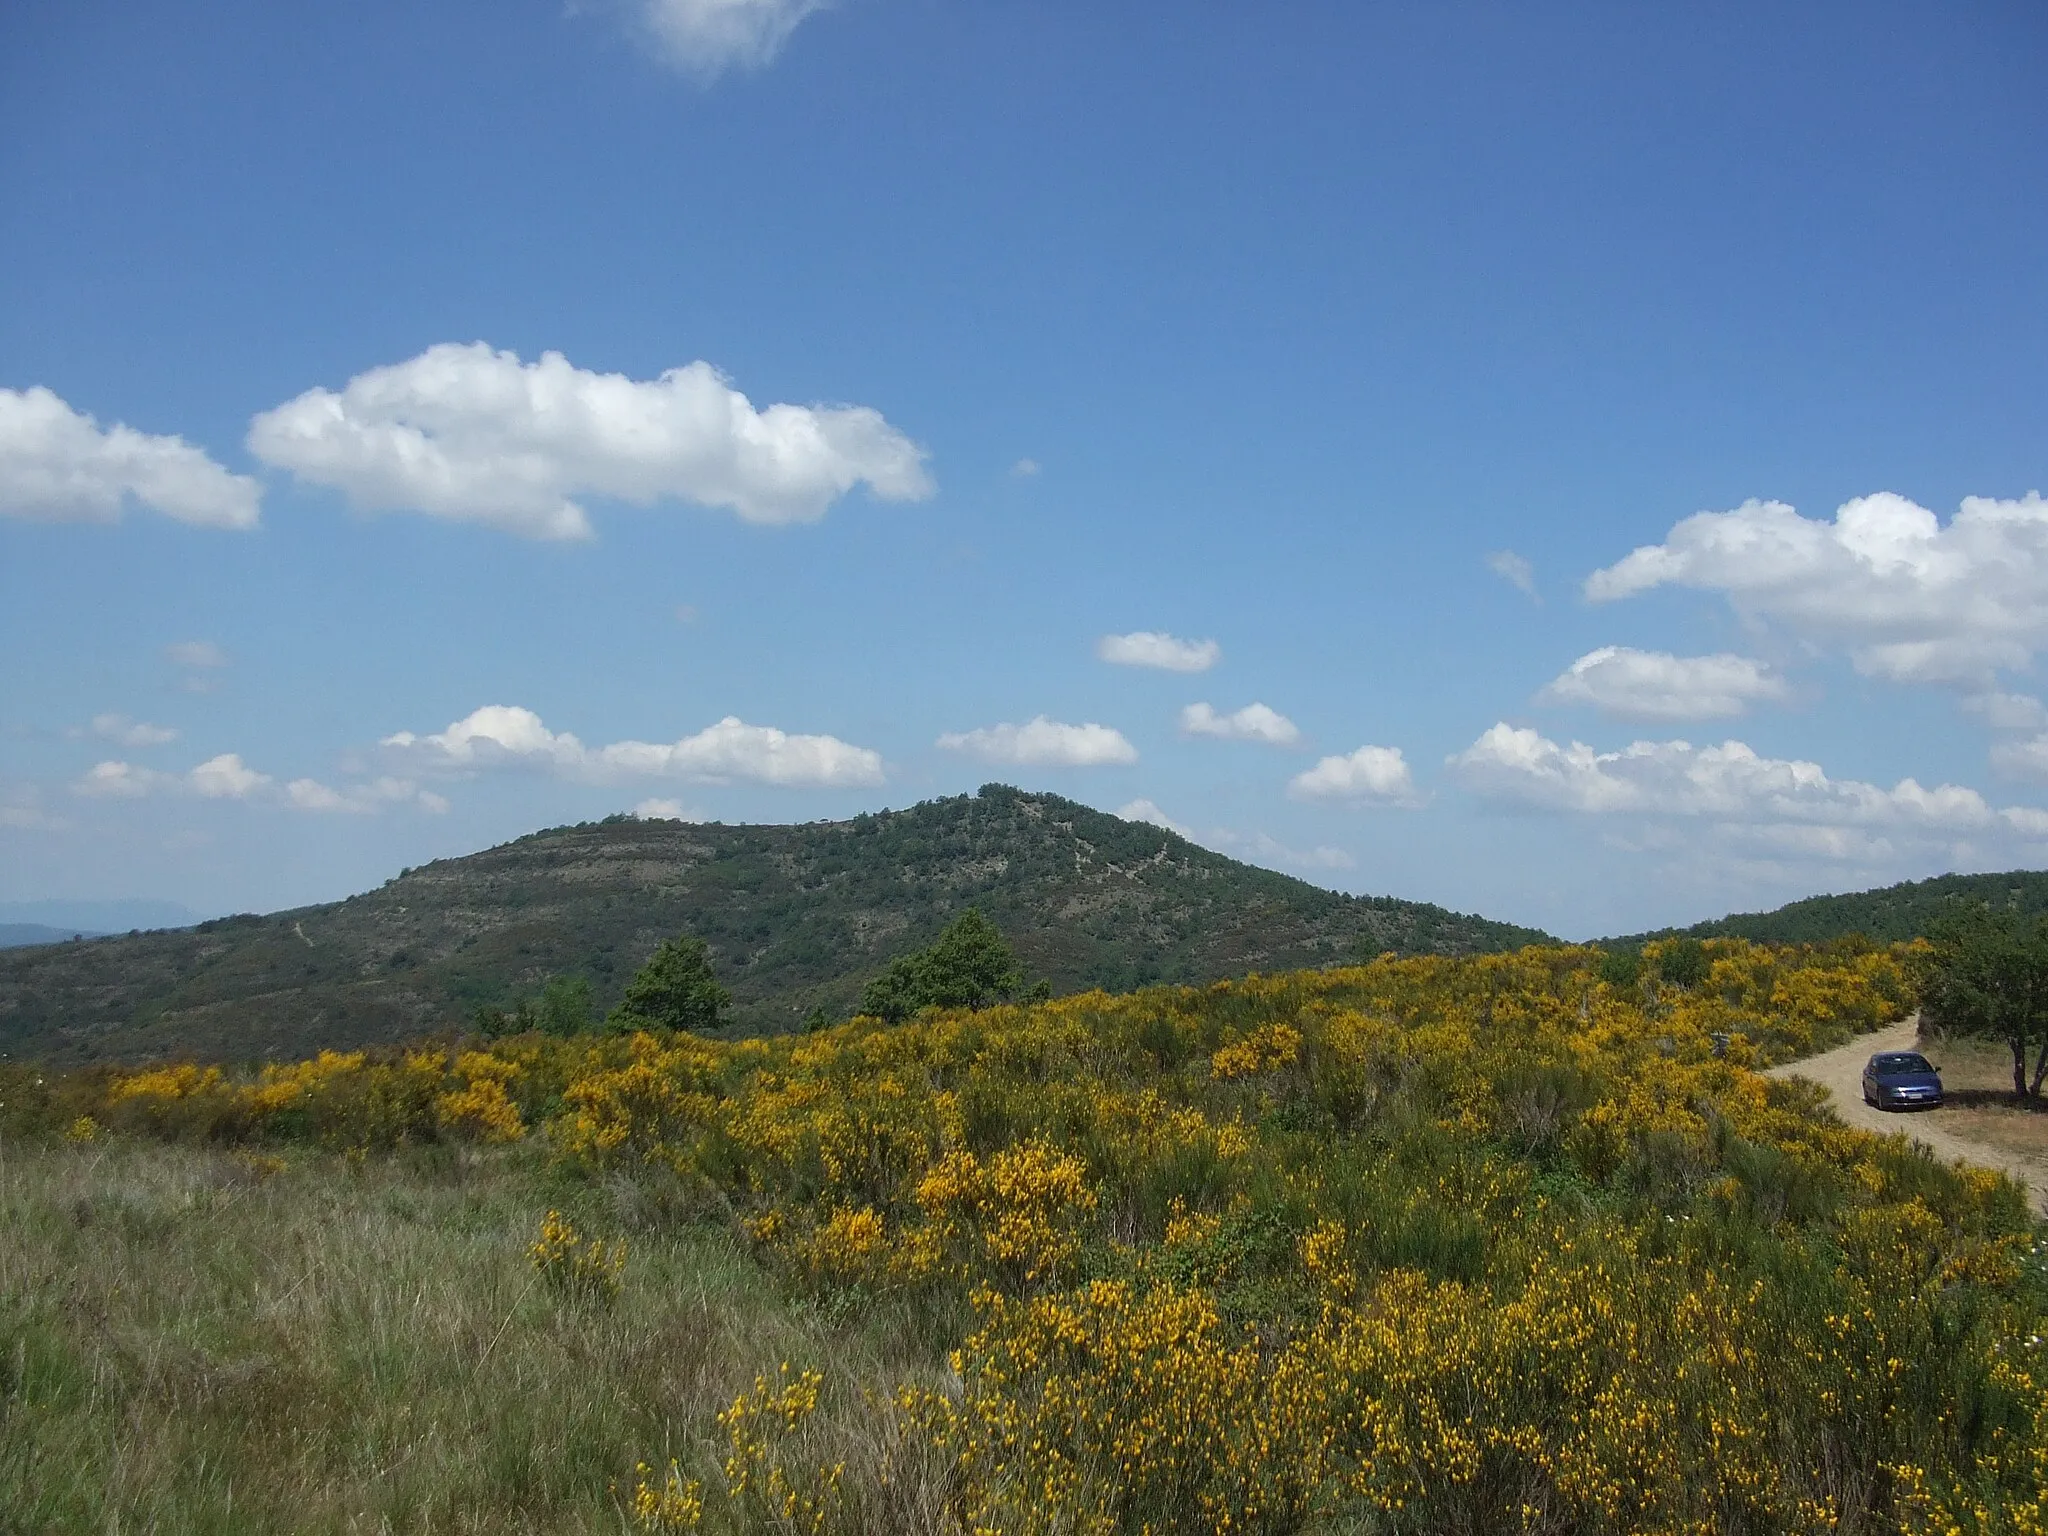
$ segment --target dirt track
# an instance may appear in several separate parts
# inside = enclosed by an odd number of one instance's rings
[[[1879,1051],[1919,1049],[1917,1016],[1862,1037],[1834,1050],[1768,1070],[1767,1076],[1804,1077],[1830,1089],[1837,1112],[1850,1124],[1881,1133],[1902,1133],[1924,1144],[1940,1159],[1965,1161],[2005,1172],[2029,1189],[2036,1209],[2048,1216],[2048,1173],[2040,1163],[1955,1133],[1955,1127],[1967,1124],[1970,1111],[1956,1108],[1884,1112],[1864,1104],[1861,1091],[1861,1071],[1869,1056]]]

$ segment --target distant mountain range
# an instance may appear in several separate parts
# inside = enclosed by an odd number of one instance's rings
[[[100,931],[62,928],[33,923],[14,923],[0,922],[0,949],[64,942],[79,938],[93,938],[103,936]]]
[[[1768,912],[1731,915],[1682,929],[1665,929],[1601,942],[1612,947],[1628,947],[1648,940],[1682,934],[1698,937],[1739,937],[1758,942],[1794,944],[1820,942],[1856,933],[1886,943],[1922,937],[1934,922],[1963,902],[1982,903],[2031,915],[2048,914],[2048,872],[2014,871],[1994,874],[1948,875],[1861,892],[1805,898]]]
[[[69,1062],[103,1059],[252,1059],[409,1038],[465,1023],[480,1005],[511,1006],[559,973],[587,976],[602,1010],[663,938],[683,931],[703,938],[734,997],[732,1028],[757,1034],[795,1028],[813,1010],[849,1015],[865,980],[932,937],[957,912],[976,904],[1002,928],[1027,970],[1062,992],[1315,967],[1392,952],[1463,953],[1509,949],[1549,939],[1538,931],[1393,898],[1347,896],[1213,853],[1155,826],[1122,820],[1059,797],[992,785],[978,793],[838,822],[732,826],[623,819],[540,832],[491,850],[410,870],[371,893],[289,912],[215,919],[184,929],[0,952],[0,1053]]]
[[[78,934],[93,936],[138,930],[186,927],[209,915],[170,901],[139,899],[89,900],[48,899],[0,902],[0,929],[21,926],[53,930],[66,939]]]

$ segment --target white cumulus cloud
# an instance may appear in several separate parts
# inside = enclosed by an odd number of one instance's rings
[[[238,754],[224,752],[182,773],[168,773],[116,760],[98,762],[72,785],[74,792],[88,797],[137,799],[157,795],[189,795],[207,799],[263,803],[312,812],[372,813],[393,805],[412,804],[435,813],[448,810],[448,801],[408,780],[388,776],[335,788],[305,777],[280,786],[272,776],[253,769]]]
[[[1830,521],[1805,518],[1785,503],[1752,500],[1729,512],[1700,512],[1675,525],[1662,543],[1644,546],[1587,579],[1584,594],[1593,601],[1614,601],[1667,584],[1723,593],[1746,619],[1781,627],[1818,648],[1845,650],[1860,672],[1896,681],[1951,684],[1982,692],[1999,669],[2022,667],[2048,637],[2048,505],[2037,492],[2016,500],[1967,497],[1949,524],[1901,495],[1881,493],[1845,502]]]
[[[0,516],[55,522],[113,522],[130,502],[195,526],[243,530],[258,526],[261,489],[251,477],[232,474],[182,437],[146,434],[119,423],[104,430],[92,416],[75,410],[51,390],[38,385],[23,391],[0,388]]]
[[[121,761],[109,760],[94,764],[72,787],[76,793],[96,798],[141,798],[177,782],[176,776]]]
[[[921,450],[869,407],[774,405],[758,410],[707,363],[695,362],[644,381],[579,369],[553,351],[531,364],[481,343],[435,345],[412,360],[359,373],[338,392],[318,387],[254,419],[248,437],[252,454],[307,481],[338,490],[364,511],[409,510],[544,539],[588,538],[592,528],[578,496],[610,497],[641,506],[671,499],[730,509],[748,523],[775,524],[816,521],[834,501],[862,483],[883,500],[914,500],[932,493]]]
[[[1221,646],[1214,640],[1189,641],[1165,633],[1140,631],[1122,635],[1105,635],[1098,640],[1096,650],[1099,659],[1112,664],[1145,667],[1184,673],[1208,671],[1221,657]]]
[[[1037,766],[1092,766],[1136,763],[1139,752],[1118,730],[1097,723],[1065,724],[1041,715],[1022,725],[1006,723],[938,737],[937,745],[943,749],[962,751],[989,762]]]
[[[176,739],[179,733],[174,728],[133,720],[121,713],[102,713],[93,717],[89,727],[90,734],[120,746],[131,748],[142,748],[166,744]]]
[[[423,736],[404,730],[384,739],[384,747],[434,768],[468,770],[513,765],[539,766],[568,777],[602,782],[635,777],[673,777],[712,781],[742,780],[788,787],[876,786],[885,780],[880,754],[827,735],[796,735],[729,716],[691,736],[667,744],[627,740],[588,748],[572,733],[551,731],[535,712],[518,706],[491,705],[480,708],[441,731]]]
[[[392,776],[381,776],[362,783],[335,788],[309,778],[294,779],[284,786],[286,800],[293,808],[320,813],[372,814],[388,806],[410,803],[437,815],[449,810],[449,802],[437,793],[420,788],[413,781]]]
[[[1114,814],[1119,818],[1127,821],[1150,824],[1191,840],[1193,836],[1187,828],[1175,821],[1154,802],[1146,798],[1137,798],[1120,807]]]
[[[1784,681],[1755,660],[1728,653],[1689,657],[1608,645],[1583,655],[1537,694],[1538,702],[1591,706],[1613,717],[1642,720],[1720,719],[1743,714],[1752,702],[1784,699],[1789,691]]]
[[[1409,766],[1400,748],[1365,744],[1350,754],[1328,756],[1290,781],[1289,792],[1297,798],[1337,800],[1361,804],[1412,807],[1420,804]]]
[[[1272,745],[1291,746],[1300,740],[1300,732],[1292,721],[1262,703],[1255,702],[1227,715],[1221,714],[1204,701],[1183,707],[1180,717],[1180,729],[1186,734],[1233,740],[1265,742]]]
[[[802,20],[824,7],[827,0],[634,0],[640,27],[658,57],[707,83],[732,68],[761,68],[772,62]]]
[[[245,799],[273,783],[270,777],[249,768],[236,753],[224,753],[199,764],[186,775],[186,781],[193,791],[206,798]]]
[[[1856,840],[1781,829],[1804,826],[1890,830],[1923,837],[1997,833],[2006,829],[2037,837],[2048,816],[2030,807],[1995,809],[1974,789],[1946,783],[1928,789],[1910,776],[1889,787],[1829,776],[1817,762],[1766,758],[1739,740],[1699,748],[1684,740],[1638,741],[1618,751],[1601,752],[1583,743],[1558,744],[1535,731],[1501,722],[1448,762],[1463,784],[1482,796],[1547,809],[1591,814],[1710,818],[1789,848],[1825,853],[1830,846],[1852,848]]]

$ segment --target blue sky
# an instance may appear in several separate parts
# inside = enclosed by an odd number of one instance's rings
[[[0,904],[145,898],[207,913],[324,900],[537,827],[635,809],[732,821],[831,818],[1006,780],[1172,823],[1221,850],[1347,889],[1414,896],[1586,937],[1946,870],[2048,864],[2048,724],[2033,659],[2048,639],[2048,143],[2048,15],[2037,5],[1094,6],[771,0],[11,8],[0,19]]]

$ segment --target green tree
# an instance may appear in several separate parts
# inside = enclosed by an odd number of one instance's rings
[[[1603,952],[1597,968],[1600,980],[1617,989],[1632,988],[1638,983],[1642,967],[1642,954],[1639,950],[1616,949]]]
[[[607,1022],[607,1027],[620,1032],[641,1029],[662,1029],[703,1033],[718,1028],[731,993],[714,978],[707,945],[692,936],[682,935],[662,942],[648,962],[635,975]]]
[[[1923,1022],[1943,1032],[2003,1040],[2012,1054],[2015,1096],[2039,1100],[2048,1070],[2048,921],[1976,904],[1934,924],[1920,970]]]
[[[550,978],[544,987],[535,1007],[537,1027],[549,1034],[566,1037],[588,1031],[594,1024],[594,999],[590,981],[582,975],[557,975]]]
[[[880,976],[870,981],[862,993],[861,1012],[896,1022],[927,1006],[982,1009],[1015,996],[1023,977],[1014,953],[995,925],[976,908],[970,907],[944,929],[932,945],[914,954],[900,957]]]
[[[1659,979],[1678,987],[1690,989],[1703,983],[1710,973],[1711,965],[1700,939],[1687,936],[1670,940],[1661,945],[1656,959]]]

